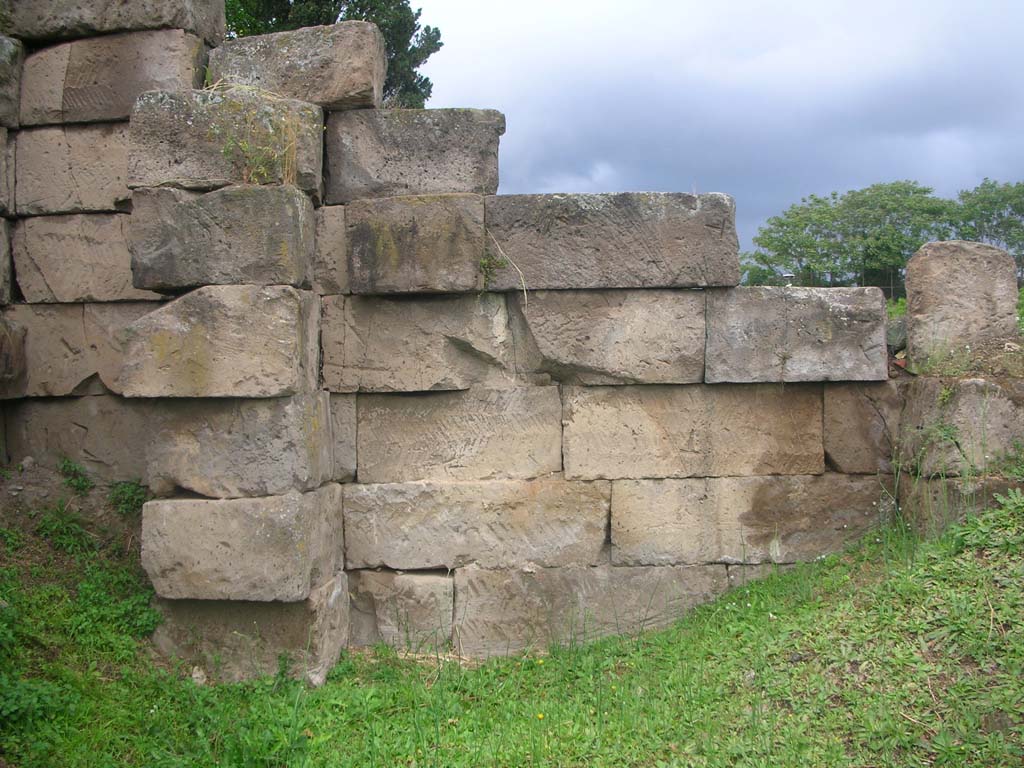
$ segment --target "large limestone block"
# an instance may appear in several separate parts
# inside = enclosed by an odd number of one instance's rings
[[[132,114],[128,163],[128,183],[129,187],[174,186],[189,189],[210,190],[236,183],[291,184],[319,198],[322,182],[322,109],[313,105],[244,88],[220,88],[211,90],[178,92],[152,91],[139,96]]]
[[[357,416],[356,395],[331,394],[329,402],[331,423],[333,463],[331,479],[340,482],[351,481],[355,477],[357,465],[356,449]]]
[[[349,292],[348,263],[344,206],[323,206],[316,211],[316,245],[312,273],[313,290],[320,295],[328,295],[345,294]]]
[[[24,46],[20,41],[0,34],[0,126],[9,127],[17,127],[19,123],[19,97],[24,57]]]
[[[117,34],[71,42],[39,50],[25,59],[20,108],[20,123],[26,125],[124,120],[128,118],[137,97],[145,91],[156,90],[178,91],[202,87],[205,47],[199,38],[178,29]]]
[[[710,382],[761,382],[869,380],[886,380],[888,376],[885,299],[879,288],[742,287],[724,291],[708,292],[706,381]]]
[[[232,600],[296,602],[308,598],[312,589],[332,577],[343,550],[341,486],[332,484],[310,493],[291,492],[280,496],[226,500],[194,499],[155,500],[144,504],[142,527],[142,563],[158,596],[173,599]]]
[[[108,212],[128,210],[130,194],[125,182],[128,152],[128,126],[123,123],[84,126],[46,127],[19,131],[16,138],[17,162],[15,168],[17,199],[16,209],[19,215],[31,215],[86,212]]]
[[[357,646],[372,646],[381,643],[413,652],[421,652],[446,649],[451,640],[454,599],[454,582],[452,576],[437,574],[399,573],[388,571],[351,571],[349,575],[351,602],[351,644]]]
[[[830,467],[840,472],[859,474],[891,474],[893,453],[899,436],[899,423],[903,400],[904,388],[897,379],[876,383],[848,383],[826,384],[824,392],[824,442],[826,461]]]
[[[319,302],[311,293],[284,286],[242,286],[209,286],[200,288],[164,305],[127,328],[121,381],[126,397],[281,397],[315,389],[318,367]]]
[[[494,194],[498,185],[498,142],[505,129],[504,115],[493,110],[458,109],[402,110],[352,110],[330,114],[327,121],[326,146],[328,172],[326,202],[334,204],[365,198],[448,193]]]
[[[473,563],[485,568],[513,568],[528,565],[547,567],[570,565],[597,565],[608,560],[603,550],[609,510],[610,483],[604,482],[568,482],[555,477],[529,481],[497,481],[450,483],[429,482],[349,485],[345,490],[346,568],[389,567],[399,569],[451,569]]]
[[[612,563],[616,565],[670,565],[718,562],[747,563],[807,561],[842,549],[882,520],[881,510],[890,510],[892,480],[869,476],[855,476],[829,473],[819,476],[786,476],[635,480],[624,480],[613,482],[611,523]]]
[[[532,648],[544,650],[551,644],[574,644],[613,634],[624,634],[667,626],[697,605],[715,598],[727,589],[726,565],[648,568],[606,567],[577,567],[524,570],[486,570],[471,566],[455,572],[454,646],[461,655],[473,658],[505,655]]]
[[[717,193],[698,195],[675,193],[622,193],[618,194],[569,194],[496,196],[486,198],[489,261],[499,265],[488,285],[493,290],[533,289],[576,289],[735,286],[740,278],[734,202],[730,196]]]
[[[87,2],[70,2],[66,0],[13,0],[10,13],[10,32],[19,38],[35,41],[44,41],[76,38],[121,31],[170,28],[183,30],[197,35],[216,45],[223,38],[225,30],[224,0],[91,0]]]
[[[410,395],[359,395],[357,430],[358,479],[364,483],[383,483],[429,480],[529,479],[561,470],[561,409],[557,387],[518,387],[503,390],[475,389],[463,392],[446,392]]]
[[[547,373],[560,382],[587,385],[644,383],[693,383],[703,381],[705,334],[705,296],[703,292],[679,290],[611,290],[607,291],[534,291],[525,296],[520,293],[509,294],[510,310],[516,332],[516,363],[521,371]]]
[[[934,537],[940,534],[949,526],[991,508],[999,502],[995,495],[1005,496],[1012,488],[1024,492],[1024,482],[997,477],[949,477],[919,478],[906,476],[900,481],[899,494],[901,518],[909,523],[919,532],[928,537]]]
[[[289,675],[321,686],[349,640],[349,597],[348,577],[341,572],[331,580],[314,590],[305,601],[291,603],[203,600],[157,600],[155,605],[163,616],[163,621],[153,634],[153,643],[165,656],[185,660],[189,665],[202,667],[210,680],[221,682],[235,682],[277,674],[285,656]]]
[[[352,296],[330,296],[323,299],[322,338],[324,387],[335,392],[368,392],[458,390],[512,376],[513,345],[504,298],[496,294],[473,294],[464,296],[422,297],[395,300],[384,298]]]
[[[75,214],[71,215],[33,217],[19,221],[14,228],[13,251],[19,288],[27,302],[42,303],[104,302],[161,299],[158,294],[134,288],[132,284],[131,257],[128,247],[129,216],[121,214]]]
[[[328,393],[255,400],[234,400],[169,401],[166,406],[167,413],[149,451],[149,483],[156,494],[168,494],[178,487],[206,496],[220,498],[278,495],[294,490],[304,491],[316,488],[333,475],[331,428]]]
[[[990,245],[961,241],[927,243],[908,261],[906,275],[907,303],[907,358],[911,367],[926,369],[930,362],[958,349],[992,340],[1018,336],[1016,311],[1018,292],[1014,259],[1006,252]]]
[[[766,385],[674,386],[655,385],[639,387],[563,387],[565,475],[572,479],[606,479],[777,474],[819,474],[824,471],[821,386],[808,385],[774,386]]]
[[[292,186],[265,187],[246,185],[229,187],[200,195],[171,188],[140,189],[134,192],[129,238],[132,271],[136,287],[160,290],[175,290],[213,284],[291,285],[308,288],[315,240],[315,219],[311,202],[303,192]]]
[[[485,288],[485,274],[482,262],[484,254],[484,209],[482,196],[465,194],[396,197],[352,202],[346,206],[346,239],[351,290],[355,293],[440,293],[479,292]]]
[[[334,25],[307,27],[296,30],[229,40],[210,53],[210,77],[212,81],[256,87],[286,97],[313,103],[332,110],[380,106],[387,65],[384,38],[375,24],[362,21],[346,21]]]

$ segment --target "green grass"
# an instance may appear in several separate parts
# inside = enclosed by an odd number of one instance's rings
[[[63,478],[64,485],[73,491],[76,495],[83,496],[87,495],[94,486],[94,482],[87,474],[83,467],[69,459],[65,457],[58,462],[58,472]]]
[[[897,299],[890,298],[886,300],[887,310],[887,315],[890,320],[894,320],[906,315],[907,307],[907,301],[905,297],[901,297]]]
[[[279,677],[238,685],[196,686],[182,670],[154,668],[144,639],[155,623],[147,589],[134,564],[106,551],[67,552],[55,540],[28,532],[0,571],[0,754],[17,766],[351,766],[356,767],[627,766],[1021,766],[1024,752],[1024,498],[1019,492],[940,539],[922,544],[897,523],[876,533],[855,550],[742,586],[664,631],[553,651],[548,657],[518,656],[467,668],[452,662],[413,663],[387,650],[345,655],[318,691]]]

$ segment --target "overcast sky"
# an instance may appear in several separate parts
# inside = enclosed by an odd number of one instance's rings
[[[774,2],[530,0],[502,3],[479,0],[411,0],[423,12],[420,22],[440,27],[444,46],[422,69],[435,83],[429,107],[489,107],[505,112],[508,127],[500,151],[501,192],[722,191],[735,196],[742,248],[747,248],[760,223],[808,194],[859,188],[877,182],[912,178],[950,197],[988,177],[1004,181],[1024,181],[1024,0],[891,1],[781,0]]]

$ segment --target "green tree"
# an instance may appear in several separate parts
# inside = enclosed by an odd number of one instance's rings
[[[960,217],[956,233],[961,239],[974,240],[991,244],[1006,250],[1015,258],[1019,282],[1024,283],[1024,182],[1010,183],[1000,183],[987,178],[972,190],[959,191]]]
[[[388,70],[384,88],[385,101],[394,107],[422,108],[432,92],[431,80],[415,71],[442,47],[440,30],[435,27],[420,25],[421,10],[412,10],[408,0],[226,0],[228,34],[239,37],[296,29],[301,27],[330,24],[347,20],[371,21],[379,27],[385,40],[388,62]]]

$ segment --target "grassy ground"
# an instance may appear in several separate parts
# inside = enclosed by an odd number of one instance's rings
[[[923,545],[897,525],[886,527],[853,551],[740,587],[665,631],[464,668],[454,663],[413,663],[385,650],[345,656],[319,691],[282,678],[228,686],[198,686],[187,672],[155,664],[145,639],[157,620],[133,555],[101,544],[68,513],[50,510],[0,530],[0,766],[232,766],[516,766],[1020,766],[1024,760],[1024,495],[1014,493],[1005,504]]]

